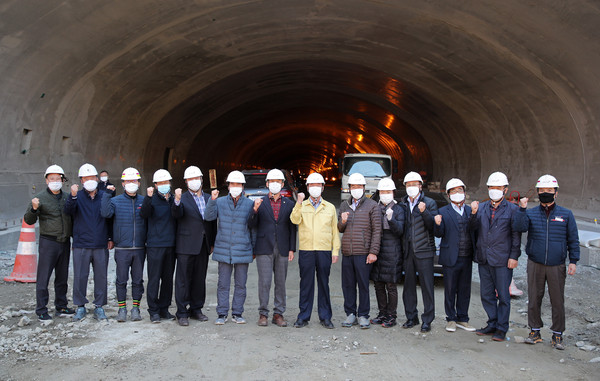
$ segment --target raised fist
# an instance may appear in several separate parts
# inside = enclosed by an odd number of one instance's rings
[[[422,213],[424,212],[426,208],[426,204],[423,202],[419,202],[418,207],[419,211]]]
[[[178,203],[181,200],[182,190],[181,188],[177,188],[176,190],[175,188],[175,199]]]
[[[471,204],[472,214],[476,214],[478,210],[479,202],[477,201],[473,201]]]
[[[147,190],[147,195],[148,197],[152,197],[153,196],[154,188],[155,187],[148,187]]]
[[[341,217],[342,223],[346,223],[349,215],[349,212],[343,212],[342,214],[341,212]]]
[[[394,209],[390,208],[386,210],[386,217],[388,221],[391,221],[393,216],[393,210]]]
[[[73,184],[71,187],[71,194],[74,198],[76,196],[79,189],[79,188],[77,184]]]
[[[39,199],[37,198],[33,198],[31,201],[32,205],[32,208],[34,211],[38,209],[40,204]]]
[[[302,193],[298,193],[297,197],[297,201],[298,203],[302,203],[303,202],[305,198],[305,194],[301,192]]]
[[[526,197],[522,197],[524,198],[521,198],[519,202],[519,206],[522,208],[527,208],[528,202],[528,198]]]
[[[107,190],[114,191],[116,190],[116,187],[113,185],[108,185],[106,188]]]
[[[219,194],[219,190],[218,189],[214,189],[211,193],[211,198],[212,200],[216,200],[217,199]]]
[[[254,210],[255,212],[258,211],[259,208],[263,201],[263,199],[262,198],[258,198],[254,200]]]
[[[436,215],[434,218],[435,222],[438,226],[441,225],[442,219],[442,215]]]

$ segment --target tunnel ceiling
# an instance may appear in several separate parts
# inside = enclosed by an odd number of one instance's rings
[[[526,191],[541,173],[551,172],[568,185],[560,189],[572,203],[597,209],[597,196],[592,189],[600,185],[597,117],[599,112],[600,14],[596,1],[549,1],[542,5],[517,1],[358,1],[354,0],[306,1],[123,1],[96,0],[68,1],[4,1],[0,8],[0,115],[7,138],[2,143],[4,186],[32,183],[48,164],[59,162],[72,173],[86,160],[117,173],[125,166],[139,166],[148,180],[154,170],[167,165],[177,177],[191,164],[223,171],[249,167],[281,167],[306,170],[332,170],[343,153],[376,151],[393,155],[400,163],[400,173],[409,170],[424,170],[441,182],[458,175],[476,191],[493,170],[506,171],[514,187]]]

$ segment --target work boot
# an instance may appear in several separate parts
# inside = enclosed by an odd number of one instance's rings
[[[528,336],[525,340],[524,342],[528,344],[534,344],[543,342],[543,340],[541,336],[540,330],[534,330],[532,329]]]
[[[142,319],[139,307],[133,307],[131,311],[131,320],[134,321],[141,321]]]
[[[77,309],[75,314],[72,319],[74,321],[80,321],[84,319],[86,315],[87,312],[85,306],[79,306]]]
[[[557,334],[555,332],[552,336],[552,347],[558,350],[564,350],[564,346],[563,341],[562,334]]]

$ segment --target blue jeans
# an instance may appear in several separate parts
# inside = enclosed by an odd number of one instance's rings
[[[246,297],[246,287],[247,275],[249,263],[233,264],[218,262],[218,269],[217,303],[217,314],[220,316],[227,316],[229,309],[229,296],[231,281],[231,276],[234,272],[234,291],[232,303],[232,315],[242,315],[244,311],[244,305]]]

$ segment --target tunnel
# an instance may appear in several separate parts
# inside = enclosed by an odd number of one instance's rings
[[[179,186],[185,167],[197,164],[205,173],[214,167],[221,182],[231,169],[282,167],[298,173],[318,171],[335,178],[339,161],[347,152],[389,153],[399,164],[394,176],[399,187],[404,173],[413,170],[425,172],[430,180],[443,184],[452,177],[461,177],[472,197],[486,197],[485,181],[491,172],[502,171],[509,175],[510,189],[528,194],[541,174],[551,173],[560,181],[560,203],[575,208],[599,211],[600,163],[598,118],[600,113],[600,7],[593,0],[526,2],[514,0],[498,1],[315,0],[247,1],[221,0],[142,1],[88,0],[84,1],[26,0],[0,3],[0,115],[2,138],[0,222],[6,225],[22,216],[30,197],[44,187],[43,173],[51,163],[63,166],[71,182],[77,182],[77,168],[86,161],[109,171],[117,184],[121,170],[132,165],[141,171],[144,185],[150,184],[153,172],[161,167],[170,170]]]

